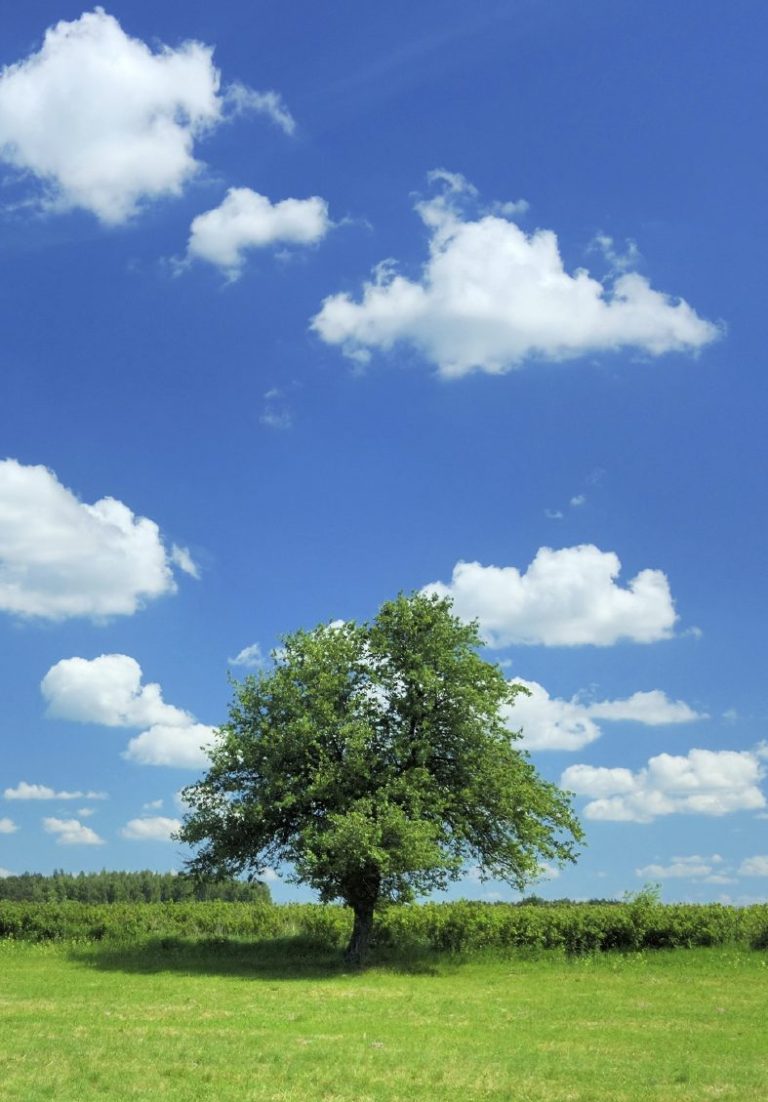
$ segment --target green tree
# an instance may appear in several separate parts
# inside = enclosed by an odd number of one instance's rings
[[[504,722],[503,708],[520,689],[508,684],[499,668],[478,656],[478,627],[453,616],[450,600],[415,593],[384,604],[373,622],[326,625],[286,636],[270,670],[257,673],[236,684],[228,722],[218,731],[207,776],[183,792],[190,809],[177,837],[198,849],[187,867],[197,875],[259,874],[267,864],[289,863],[295,881],[315,888],[323,901],[342,900],[354,911],[354,926],[346,957],[360,963],[368,947],[376,904],[386,901],[405,902],[459,878],[468,861],[479,866],[483,876],[504,879],[520,889],[540,872],[540,860],[573,861],[581,832],[565,793],[540,778]]]

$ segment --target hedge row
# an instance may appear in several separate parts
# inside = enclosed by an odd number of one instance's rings
[[[305,933],[315,911],[327,913],[331,925],[345,917],[340,908],[324,908],[301,905],[280,907],[267,904],[248,904],[225,902],[179,902],[91,904],[68,901],[53,903],[14,902],[0,902],[0,937],[23,940],[106,940],[126,941],[158,936],[220,937],[233,936],[263,939]]]
[[[552,907],[493,905],[465,902],[447,904],[429,904],[412,908],[394,908],[386,914],[383,933],[388,942],[416,938],[438,950],[461,951],[487,947],[512,948],[554,948],[573,953],[603,950],[628,950],[742,944],[757,948],[768,948],[768,905],[736,908],[713,904],[706,905],[618,904],[562,904]]]
[[[703,905],[643,903],[612,904],[561,904],[549,907],[459,901],[384,908],[377,918],[376,943],[385,946],[423,946],[442,951],[459,952],[487,948],[554,948],[573,953],[601,950],[629,950],[738,944],[768,949],[768,904],[741,908],[712,904]],[[272,905],[210,902],[129,904],[31,903],[4,902],[0,904],[0,937],[38,941],[52,939],[130,941],[153,937],[241,937],[259,940],[303,936],[329,948],[342,945],[351,931],[351,913],[342,907],[313,904]]]

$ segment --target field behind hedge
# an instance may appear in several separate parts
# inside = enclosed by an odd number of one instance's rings
[[[739,908],[720,905],[661,904],[644,900],[615,904],[492,904],[462,901],[386,907],[377,915],[376,942],[379,947],[419,947],[437,951],[461,952],[488,949],[560,949],[572,953],[599,951],[739,945],[755,949],[768,948],[768,904]],[[21,903],[0,902],[0,938],[34,941],[58,940],[121,941],[149,938],[242,938],[263,940],[299,937],[325,949],[338,948],[350,936],[352,913],[342,907],[313,904],[276,905],[211,902],[144,904]]]

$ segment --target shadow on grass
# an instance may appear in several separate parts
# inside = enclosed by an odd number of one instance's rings
[[[269,980],[297,980],[326,979],[362,973],[373,968],[404,974],[436,976],[444,971],[435,952],[417,947],[373,950],[364,968],[354,968],[343,961],[341,950],[304,936],[287,937],[253,941],[225,938],[187,938],[176,936],[166,936],[131,942],[95,942],[72,946],[68,954],[70,960],[98,970],[138,974],[153,974],[169,972],[191,975],[210,975]]]

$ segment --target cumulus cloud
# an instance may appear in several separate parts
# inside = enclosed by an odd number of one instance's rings
[[[59,661],[46,674],[41,683],[41,691],[47,702],[47,715],[54,718],[117,727],[139,727],[156,723],[177,724],[187,723],[192,718],[189,713],[164,702],[161,687],[156,683],[142,684],[142,668],[134,658],[121,654],[106,654],[91,660],[75,657]]]
[[[186,181],[202,167],[193,156],[194,141],[220,119],[219,75],[213,65],[211,49],[197,42],[186,42],[176,50],[165,47],[155,54],[140,40],[127,36],[116,19],[98,8],[69,23],[62,21],[47,30],[41,50],[4,69],[0,79],[0,140],[5,161],[34,174],[47,185],[50,198],[61,207],[82,207],[106,223],[121,223],[135,213],[141,200],[180,194]]]
[[[147,601],[177,591],[170,559],[156,522],[136,515],[123,503],[107,496],[91,505],[80,501],[71,490],[62,485],[53,472],[42,466],[25,466],[12,459],[0,461],[0,609],[20,616],[59,620],[78,616],[96,618],[133,613]]]
[[[256,92],[238,84],[221,91],[220,74],[213,64],[211,47],[192,41],[154,51],[141,40],[128,36],[115,18],[98,8],[71,22],[62,21],[47,30],[41,49],[0,72],[0,155],[9,164],[42,182],[44,206],[56,209],[83,208],[108,225],[126,222],[145,202],[180,194],[188,181],[203,167],[194,155],[195,143],[219,124],[246,111],[262,112],[288,132],[294,128],[289,112],[276,92]]]
[[[77,657],[62,660],[50,669],[41,682],[41,690],[48,704],[47,715],[54,718],[121,728],[148,728],[130,741],[123,756],[137,763],[186,767],[206,766],[208,758],[201,746],[210,743],[215,729],[199,723],[191,713],[165,702],[158,683],[142,683],[142,669],[134,658],[121,654],[109,654],[90,660]]]
[[[373,349],[388,351],[400,342],[412,345],[447,378],[458,377],[477,370],[497,375],[530,360],[562,360],[631,347],[653,356],[673,351],[696,351],[720,336],[720,328],[701,318],[686,302],[655,290],[644,276],[630,270],[615,271],[605,283],[597,280],[584,268],[566,271],[553,230],[539,229],[529,235],[512,220],[516,211],[497,208],[474,219],[463,216],[462,200],[475,200],[476,192],[458,174],[432,174],[445,188],[437,197],[417,203],[416,209],[430,235],[429,256],[417,281],[400,274],[392,259],[378,265],[357,302],[346,292],[327,297],[311,325],[324,342],[339,345],[350,358],[365,362]]]
[[[505,720],[510,730],[522,731],[524,748],[531,750],[577,750],[597,739],[601,733],[599,726],[590,718],[587,710],[575,697],[570,701],[550,697],[546,689],[537,682],[516,678],[514,683],[526,687],[530,695],[518,694],[513,705],[504,707]]]
[[[138,764],[197,769],[209,765],[209,759],[205,747],[211,745],[216,729],[200,723],[188,723],[184,725],[170,725],[156,724],[129,741],[123,757]]]
[[[45,832],[56,835],[57,845],[99,845],[104,844],[104,840],[96,832],[80,823],[77,819],[64,820],[50,817],[42,820]]]
[[[196,217],[192,222],[186,260],[202,259],[220,268],[233,280],[240,275],[246,251],[278,245],[306,246],[318,243],[328,232],[332,226],[326,201],[316,196],[304,199],[287,198],[276,203],[249,188],[231,188],[219,206]]]
[[[742,861],[738,871],[741,876],[768,877],[768,855],[756,855]]]
[[[685,723],[709,717],[704,713],[698,713],[683,701],[672,701],[661,690],[653,690],[645,692],[638,691],[628,698],[623,700],[594,702],[588,706],[589,714],[595,718],[607,720],[636,722],[650,726]]]
[[[93,799],[98,800],[107,799],[106,793],[93,791],[76,791],[56,790],[48,786],[39,784],[31,784],[23,780],[14,788],[9,787],[4,790],[4,798],[11,800],[62,800]]]
[[[560,549],[541,547],[524,574],[515,567],[484,566],[477,562],[458,562],[454,568],[451,583],[433,582],[424,591],[453,598],[455,614],[467,620],[477,619],[487,644],[497,648],[515,644],[571,645],[611,645],[622,639],[648,643],[671,637],[677,617],[666,575],[659,569],[643,569],[624,586],[616,582],[622,566],[615,552],[604,552],[592,544]]]
[[[10,877],[15,874],[10,871],[4,868],[0,868],[0,879],[4,879]]]
[[[259,643],[254,643],[241,649],[235,657],[227,659],[231,665],[254,669],[261,667],[264,663],[264,658]]]
[[[181,820],[157,816],[132,819],[120,831],[121,836],[126,839],[142,841],[171,841],[171,835],[177,832],[181,826]]]
[[[695,814],[719,816],[738,811],[762,809],[767,804],[760,785],[766,771],[757,754],[749,751],[716,751],[693,749],[686,755],[661,754],[651,758],[646,767],[635,772],[625,768],[606,768],[580,764],[568,767],[561,776],[561,786],[581,796],[591,797],[584,809],[584,816],[591,820],[649,822],[658,817],[674,814]]]
[[[646,879],[662,880],[667,879],[698,879],[708,882],[722,883],[731,879],[716,871],[723,863],[723,858],[716,854],[709,857],[694,855],[673,857],[669,865],[651,864],[636,869],[635,874],[639,877]]]
[[[543,685],[517,677],[513,683],[521,685],[528,690],[527,694],[518,694],[513,705],[504,707],[505,718],[510,729],[523,732],[523,745],[530,750],[577,750],[597,739],[602,732],[595,719],[636,722],[649,726],[684,723],[705,717],[697,713],[682,701],[670,701],[663,691],[636,692],[629,699],[588,703],[578,694],[568,700],[551,697]]]
[[[2,817],[0,820],[0,834],[9,834],[14,833],[18,830],[18,826],[8,817]]]

